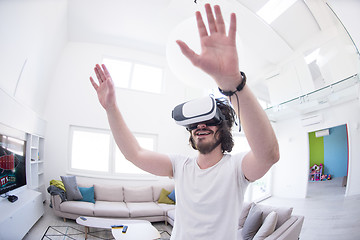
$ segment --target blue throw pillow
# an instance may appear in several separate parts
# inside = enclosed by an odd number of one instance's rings
[[[175,202],[176,202],[175,193],[175,188],[168,196],[169,198]]]
[[[79,187],[79,189],[83,197],[83,199],[78,201],[83,201],[88,202],[95,203],[94,194],[94,188],[93,186],[89,188]]]

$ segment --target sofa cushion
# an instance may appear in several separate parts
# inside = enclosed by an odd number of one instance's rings
[[[129,202],[131,203],[126,203],[130,213],[130,217],[134,218],[137,217],[157,216],[164,216],[165,214],[164,210],[154,202]]]
[[[173,201],[176,202],[175,189],[169,194],[168,193],[168,197]]]
[[[153,197],[152,188],[151,186],[148,186],[144,187],[124,187],[124,198],[125,202],[153,202]]]
[[[61,176],[61,178],[66,190],[66,196],[68,201],[77,200],[81,200],[82,198],[82,197],[81,193],[77,185],[76,178],[76,176]]]
[[[79,189],[83,198],[80,200],[77,201],[83,201],[88,202],[95,203],[94,194],[94,188],[93,186],[88,188],[80,187],[79,188]]]
[[[174,204],[176,203],[167,196],[171,193],[170,192],[164,189],[162,189],[160,196],[158,200],[158,203],[170,204]]]
[[[96,201],[94,208],[94,215],[98,217],[122,217],[126,218],[130,217],[129,212],[129,210],[124,202],[120,202],[100,201]]]
[[[157,200],[158,202],[162,189],[164,189],[170,192],[174,190],[174,184],[170,184],[170,183],[166,185],[154,185],[153,188],[153,195],[155,203]]]
[[[164,204],[161,203],[157,205],[162,208],[164,212],[167,212],[171,210],[175,209],[175,205],[171,204]]]
[[[175,219],[175,209],[170,209],[172,210],[167,211],[167,216],[173,220]]]
[[[102,201],[119,202],[123,202],[124,200],[123,191],[123,187],[118,185],[105,185],[95,184],[94,186],[96,202],[97,201],[99,200]]]
[[[263,240],[274,232],[276,225],[278,216],[276,212],[274,211],[272,211],[265,219],[262,224],[260,228],[254,237],[253,240]]]
[[[60,211],[69,213],[87,216],[93,216],[94,214],[94,204],[89,202],[70,201],[66,201],[60,204]]]
[[[278,216],[277,223],[275,229],[279,228],[282,224],[286,222],[291,216],[293,208],[281,207],[275,207],[267,205],[258,204],[258,205],[261,209],[263,212],[263,221],[269,213],[273,211],[275,211],[276,212]]]
[[[284,234],[284,232],[288,230],[298,219],[296,216],[291,216],[288,220],[279,227],[275,229],[275,231],[271,234],[271,238],[273,239],[277,239]]]
[[[248,202],[244,202],[242,208],[242,209],[239,220],[239,228],[243,228],[243,226],[248,215],[250,209],[252,205],[252,203]]]
[[[251,207],[248,215],[246,219],[241,233],[244,240],[249,240],[253,239],[253,238],[259,229],[262,223],[262,215],[263,213],[257,205],[253,203]]]

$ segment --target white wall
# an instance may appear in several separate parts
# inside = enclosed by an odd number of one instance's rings
[[[340,0],[342,1],[334,0],[327,0],[331,8],[335,11],[337,15],[341,20],[346,29],[353,40],[359,51],[360,47],[360,33],[359,29],[360,15],[359,16],[360,8],[360,1],[356,0]]]
[[[276,134],[278,138],[280,147],[280,160],[274,168],[273,181],[273,195],[281,197],[300,198],[306,197],[308,179],[309,159],[309,149],[308,132],[341,125],[346,124],[348,128],[349,150],[349,166],[348,181],[346,195],[353,195],[360,194],[360,176],[358,173],[360,169],[360,152],[358,147],[360,143],[360,103],[359,98],[358,99],[319,111],[311,113],[310,115],[319,114],[323,116],[323,121],[319,124],[303,127],[301,121],[301,117],[294,117],[276,122]],[[347,0],[341,1],[327,0],[329,4],[336,13],[349,32],[358,48],[360,45],[360,37],[358,29],[360,2],[355,0]],[[352,61],[348,62],[348,57],[346,61],[337,62],[335,65],[332,61],[331,65],[337,70],[329,75],[324,74],[327,80],[343,78],[342,74],[346,72],[348,76],[359,72],[359,59],[352,57]],[[281,98],[285,89],[280,87],[269,94]],[[339,70],[339,63],[343,68]],[[335,78],[334,74],[341,75]],[[353,69],[347,72],[346,69]]]
[[[309,146],[308,133],[322,129],[347,124],[348,128],[349,150],[349,167],[347,191],[347,196],[360,194],[360,188],[358,187],[360,183],[360,175],[358,174],[360,170],[360,153],[359,149],[360,141],[360,101],[357,99],[352,101],[310,114],[313,115],[320,114],[324,117],[321,123],[305,127],[302,126],[300,117],[283,120],[276,123],[276,133],[279,141],[280,149],[280,161],[274,166],[273,183],[273,195],[278,197],[301,198],[306,197],[307,186],[308,182],[309,156]]]
[[[48,88],[52,82],[50,81],[58,58],[67,39],[67,22],[66,18],[67,14],[67,0],[1,0],[0,5],[0,70],[1,74],[0,83],[0,88],[4,90],[7,94],[13,97],[22,104],[27,106],[37,113],[41,116],[47,99]]]
[[[165,73],[164,94],[154,94],[118,88],[117,93],[118,104],[131,131],[137,132],[158,134],[158,151],[164,153],[187,153],[191,151],[188,145],[188,136],[185,129],[175,124],[171,117],[172,108],[185,100],[186,92],[183,83],[177,81],[167,68],[166,61],[164,57],[128,49],[110,46],[81,43],[68,43],[63,53],[56,71],[45,112],[45,117],[48,122],[48,127],[46,135],[45,154],[46,163],[45,168],[45,182],[55,179],[59,179],[61,175],[66,174],[69,166],[69,126],[74,125],[105,129],[109,129],[106,114],[99,103],[96,94],[89,80],[90,74],[96,79],[93,69],[96,63],[101,63],[102,57],[107,56],[118,57],[152,64],[164,67],[166,71]]]
[[[46,130],[46,123],[42,118],[43,109],[47,98],[48,88],[51,84],[50,80],[59,55],[66,40],[66,27],[67,23],[66,18],[67,0],[2,0],[0,4],[0,70],[1,74],[0,83],[0,98],[1,106],[0,123],[19,130],[33,134],[44,135]]]

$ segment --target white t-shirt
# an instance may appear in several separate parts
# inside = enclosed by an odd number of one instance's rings
[[[175,181],[176,203],[174,226],[172,233],[171,240],[200,240],[219,239],[233,240],[237,239],[237,234],[239,223],[239,219],[244,197],[244,194],[249,182],[246,180],[241,168],[241,163],[245,153],[232,155],[225,154],[221,160],[215,165],[206,169],[200,169],[197,163],[197,158],[174,155],[170,156],[173,168],[173,173]]]

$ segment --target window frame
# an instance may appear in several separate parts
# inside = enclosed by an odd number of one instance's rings
[[[118,148],[114,140],[113,139],[114,143],[113,148],[112,154],[113,152],[113,169],[112,173],[116,176],[120,176],[128,178],[139,177],[157,177],[157,176],[150,173],[126,173],[116,172],[116,149]],[[158,140],[158,134],[144,133],[133,132],[133,133],[136,139],[138,137],[143,137],[152,136],[153,142],[153,150],[151,150],[157,152]]]
[[[124,89],[139,92],[154,94],[158,94],[159,95],[164,94],[164,88],[165,72],[166,72],[164,67],[159,65],[160,64],[152,64],[144,61],[134,60],[126,58],[117,57],[109,56],[103,56],[101,62],[104,63],[104,59],[108,59],[110,60],[127,62],[131,64],[130,75],[130,76],[127,82],[127,87],[115,86],[116,89]],[[143,65],[149,67],[157,68],[162,71],[162,76],[160,80],[160,87],[159,92],[149,91],[148,91],[141,89],[133,88],[133,79],[135,67],[137,65]],[[111,71],[109,69],[110,73],[111,75]]]
[[[148,173],[144,174],[138,173],[117,173],[115,167],[115,150],[118,148],[112,135],[111,130],[89,127],[70,125],[69,130],[69,135],[68,158],[68,162],[67,173],[86,177],[99,177],[109,179],[114,179],[137,180],[156,180],[162,177]],[[106,172],[100,171],[96,171],[88,170],[84,169],[72,168],[72,161],[73,141],[74,131],[80,131],[92,133],[97,133],[95,132],[103,133],[107,133],[109,137],[109,148],[108,168]],[[141,133],[133,132],[134,136],[152,136],[154,140],[153,146],[155,152],[157,150],[158,142],[158,135],[153,133]]]

